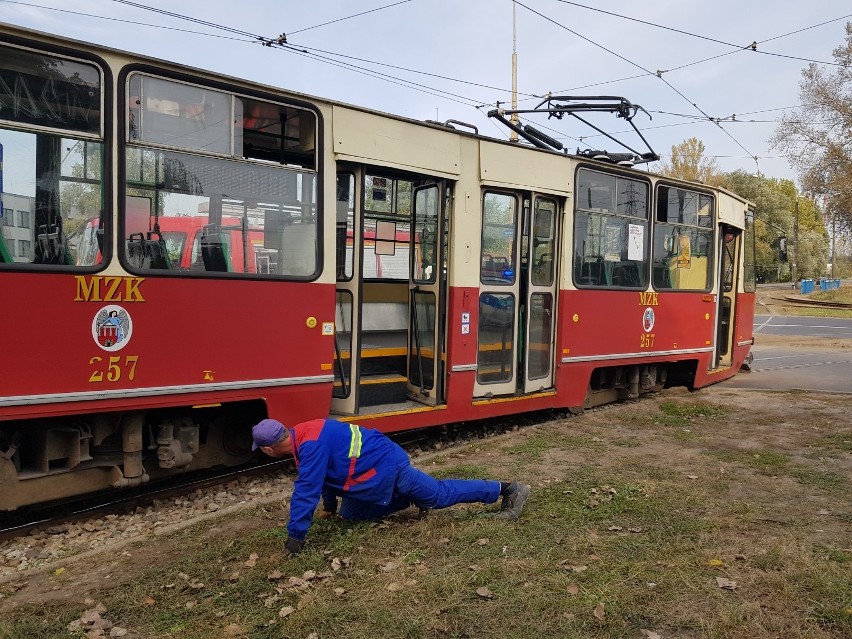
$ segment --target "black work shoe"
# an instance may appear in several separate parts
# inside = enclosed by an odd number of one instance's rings
[[[501,505],[501,510],[498,517],[508,520],[515,520],[520,516],[523,506],[529,496],[531,489],[529,485],[523,485],[516,482],[512,482],[503,498]]]

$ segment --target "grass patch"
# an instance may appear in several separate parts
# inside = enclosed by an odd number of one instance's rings
[[[789,462],[789,456],[783,453],[768,451],[753,452],[749,451],[712,450],[705,453],[708,455],[723,462],[740,464],[760,471],[766,474],[777,474],[783,471],[787,466]]]
[[[490,478],[490,473],[484,466],[471,464],[461,464],[457,465],[430,470],[431,475],[439,479],[445,479],[449,478],[458,479],[479,479]]]
[[[845,477],[836,473],[808,468],[802,466],[798,466],[790,471],[790,474],[802,484],[816,488],[832,494],[843,494],[848,495],[850,489],[849,480]]]
[[[502,452],[508,455],[521,456],[533,459],[540,459],[546,451],[550,450],[552,445],[547,437],[542,435],[530,435],[523,443],[511,446],[503,447]]]
[[[847,430],[842,432],[837,433],[823,437],[812,444],[815,446],[836,450],[844,452],[852,453],[852,430]]]
[[[697,420],[714,420],[724,418],[728,413],[728,407],[720,405],[703,402],[689,403],[690,404],[667,402],[660,402],[660,411],[665,415],[674,418],[683,420],[686,422]]]

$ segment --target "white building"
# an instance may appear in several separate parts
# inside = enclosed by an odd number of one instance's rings
[[[32,262],[34,246],[35,202],[33,197],[17,195],[9,193],[2,193],[2,216],[0,216],[0,226],[7,249],[15,262]]]

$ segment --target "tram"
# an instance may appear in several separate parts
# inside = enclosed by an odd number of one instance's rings
[[[415,121],[4,24],[0,29],[0,143],[5,160],[0,188],[0,296],[4,329],[0,334],[0,511],[131,486],[193,470],[243,463],[252,456],[250,426],[268,415],[288,424],[328,415],[391,432],[548,409],[578,410],[679,384],[697,388],[731,378],[750,355],[754,306],[753,206],[727,190],[666,178],[632,166],[640,157],[566,152],[489,138],[469,126]]]

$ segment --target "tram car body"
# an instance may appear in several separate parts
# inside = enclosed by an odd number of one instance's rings
[[[0,27],[0,142],[4,153],[0,247],[0,290],[5,328],[0,339],[0,510],[141,484],[188,470],[241,463],[252,457],[250,428],[267,415],[288,423],[329,415],[391,432],[546,409],[580,409],[680,384],[698,388],[732,377],[750,354],[754,304],[752,213],[748,202],[727,191],[671,179],[608,162],[528,147],[437,124],[418,122],[7,25]]]

